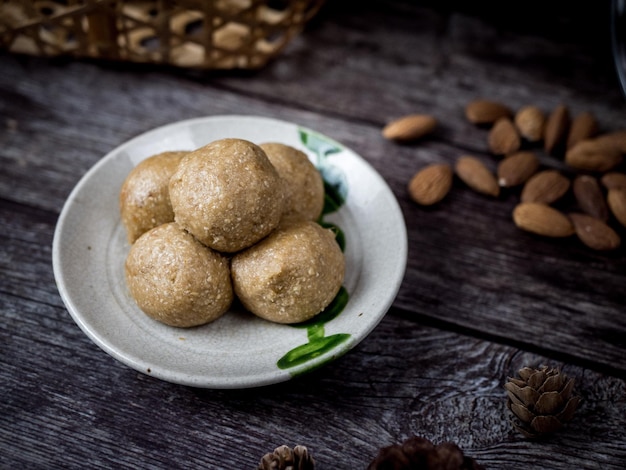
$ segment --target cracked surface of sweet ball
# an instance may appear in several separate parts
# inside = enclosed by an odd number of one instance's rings
[[[280,177],[262,149],[254,143],[245,140],[228,138],[215,141],[188,154],[180,163],[169,184],[170,197],[175,216],[175,221],[206,245],[218,251],[232,253],[249,247],[269,234],[278,224],[283,211],[284,201],[283,187]]]
[[[126,231],[128,242],[132,244],[140,235],[157,226],[174,221],[174,213],[170,202],[168,184],[180,161],[189,152],[183,151],[173,151],[160,153],[147,158],[141,162],[129,172],[121,188],[119,199],[121,219]]]
[[[285,206],[281,221],[317,220],[321,214],[324,204],[324,184],[321,175],[305,153],[293,147],[279,143],[272,142],[259,145],[265,152],[283,181],[285,196]]]
[[[312,318],[329,305],[341,287],[345,272],[345,262],[343,254],[336,241],[333,232],[311,221],[303,221],[280,227],[259,243],[234,256],[231,262],[231,271],[235,293],[246,309],[264,319],[279,323],[298,323]]]
[[[171,326],[182,327],[198,326],[216,320],[228,310],[233,300],[233,293],[228,262],[227,258],[202,244],[175,223],[168,223],[155,228],[142,235],[132,246],[126,259],[125,268],[126,283],[133,298],[142,311],[154,319]]]

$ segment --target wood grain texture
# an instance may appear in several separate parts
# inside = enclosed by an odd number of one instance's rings
[[[572,114],[592,111],[602,130],[626,129],[626,106],[612,66],[606,9],[561,2],[495,6],[490,2],[329,1],[317,19],[272,64],[258,72],[205,73],[123,64],[45,59],[0,54],[0,468],[254,468],[263,454],[282,444],[308,446],[321,468],[364,469],[380,448],[417,434],[437,442],[452,441],[488,468],[526,469],[623,468],[626,460],[626,246],[611,253],[595,253],[573,238],[555,241],[519,231],[510,217],[520,191],[507,189],[496,199],[476,194],[456,178],[449,196],[432,208],[421,208],[410,200],[406,187],[412,175],[428,163],[454,163],[461,154],[475,155],[494,171],[499,160],[488,153],[487,130],[467,123],[462,110],[471,99],[485,97],[502,101],[514,109],[533,103],[547,112],[566,102]],[[219,114],[250,114],[286,119],[317,130],[356,150],[381,173],[397,197],[406,220],[409,239],[409,259],[404,282],[389,314],[367,339],[346,356],[309,375],[287,383],[251,390],[227,391],[199,390],[170,384],[136,373],[99,350],[73,323],[57,292],[51,265],[51,246],[57,217],[69,193],[85,172],[109,151],[137,134],[180,119]],[[570,426],[549,440],[527,441],[509,425],[502,383],[524,365],[557,365],[575,379],[583,402]],[[431,113],[441,123],[433,134],[413,144],[401,145],[383,139],[379,131],[390,120],[412,113]],[[571,178],[574,174],[561,160],[536,150],[543,168],[558,168]],[[576,204],[570,193],[556,207],[566,210]],[[617,228],[625,246],[626,232]]]
[[[0,444],[5,458],[15,466],[31,468],[108,468],[115,466],[150,468],[252,468],[262,454],[281,444],[307,444],[322,468],[364,468],[380,446],[398,442],[415,433],[437,442],[452,441],[490,468],[592,468],[597,459],[604,459],[608,468],[618,468],[626,455],[623,443],[626,412],[626,389],[624,381],[512,348],[416,324],[410,319],[389,316],[355,351],[323,369],[291,382],[247,391],[207,391],[168,384],[137,373],[113,361],[78,332],[61,307],[41,307],[40,316],[55,321],[63,331],[63,340],[42,321],[30,326],[28,335],[14,335],[4,355],[3,412],[0,421]],[[505,404],[504,380],[525,365],[549,364],[559,366],[577,382],[576,391],[584,399],[574,419],[566,429],[545,442],[528,441],[511,428]],[[2,307],[24,309],[26,302],[18,300]],[[38,338],[38,348],[28,347],[34,333]],[[30,355],[19,354],[24,349],[31,349]],[[70,368],[74,374],[59,373]]]

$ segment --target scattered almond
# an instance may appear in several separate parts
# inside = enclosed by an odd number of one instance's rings
[[[605,144],[609,145],[613,147],[621,153],[626,153],[626,130],[621,130],[603,134],[597,137],[596,136],[596,140]]]
[[[619,223],[625,227],[626,227],[626,189],[621,188],[619,189],[610,189],[607,196],[607,202],[610,209],[613,214]]]
[[[432,164],[425,167],[415,174],[410,181],[408,188],[409,193],[413,201],[422,205],[431,205],[436,203],[443,199],[448,193],[452,184],[452,171],[450,165],[446,164]]]
[[[482,99],[478,99],[468,103],[465,109],[465,113],[466,117],[471,123],[480,125],[483,124],[492,124],[502,117],[508,117],[512,116],[512,112],[510,108],[498,102]]]
[[[620,189],[618,188],[626,189],[626,174],[618,172],[610,172],[603,175],[601,179],[602,184],[608,189]]]
[[[480,193],[498,197],[501,188],[524,185],[520,195],[521,201],[514,209],[512,215],[517,228],[547,237],[566,237],[576,233],[583,244],[594,250],[607,251],[617,249],[621,244],[620,235],[609,225],[611,212],[620,224],[626,226],[626,173],[614,171],[607,173],[622,162],[626,153],[626,129],[597,136],[598,124],[592,113],[582,112],[571,121],[568,107],[563,104],[556,107],[547,118],[538,106],[524,106],[513,116],[511,109],[499,102],[480,99],[469,103],[465,109],[466,118],[476,125],[492,124],[488,136],[488,147],[493,154],[506,156],[497,166],[497,178],[481,159],[468,155],[458,158],[453,170],[447,163],[433,163],[415,173],[408,184],[408,191],[412,201],[425,206],[433,205],[445,198],[452,186],[454,173],[471,188]],[[382,133],[385,138],[397,141],[412,141],[431,133],[438,126],[435,117],[423,114],[412,114],[395,120],[384,127]],[[585,174],[577,175],[572,182],[556,169],[549,169],[536,173],[541,163],[533,151],[520,151],[522,144],[539,142],[543,139],[545,152],[554,156],[565,148],[565,163],[576,169],[604,173],[601,178]],[[550,205],[565,195],[571,186],[581,213],[572,213],[567,216]],[[608,191],[606,197],[600,182]]]
[[[546,120],[545,114],[539,107],[530,105],[522,108],[515,114],[514,122],[521,136],[530,142],[539,142],[543,137]]]
[[[521,140],[517,130],[510,118],[506,117],[502,117],[497,120],[488,135],[488,142],[489,148],[494,154],[501,155],[509,154],[515,152],[520,148]]]
[[[590,139],[578,142],[577,144],[566,152],[565,161],[568,165],[576,169],[589,171],[604,172],[612,169],[621,163],[623,159],[621,152],[613,142],[607,139],[595,138],[597,139]]]
[[[411,114],[395,120],[389,123],[383,128],[382,133],[385,138],[392,140],[406,142],[416,140],[432,132],[436,127],[437,121],[433,116],[425,114]]]
[[[519,185],[525,183],[537,170],[539,166],[539,160],[533,152],[525,151],[515,153],[507,157],[500,162],[497,169],[498,184],[503,187],[510,187]]]
[[[598,126],[595,117],[589,112],[585,112],[578,114],[573,120],[569,132],[566,145],[567,150],[574,147],[578,142],[592,138],[597,134]]]
[[[475,157],[469,156],[462,156],[456,161],[455,170],[457,176],[471,188],[478,192],[496,197],[499,195],[500,189],[494,175],[480,160]]]
[[[521,194],[521,202],[530,202],[550,204],[558,200],[566,193],[570,185],[570,180],[556,170],[544,170],[532,176],[525,184]]]
[[[545,204],[539,203],[521,203],[514,208],[513,215],[514,222],[518,228],[537,234],[550,237],[566,237],[574,234],[574,227],[566,215],[555,209]]]
[[[578,205],[582,211],[586,214],[606,222],[609,216],[608,207],[600,185],[595,177],[587,175],[580,175],[575,178],[572,187]]]
[[[620,245],[621,241],[619,235],[609,226],[603,221],[586,214],[571,213],[569,217],[573,224],[578,238],[587,246],[592,249],[597,250],[604,251],[616,249]]]
[[[544,138],[544,148],[547,154],[554,154],[567,135],[570,124],[569,110],[565,105],[561,104],[555,108],[549,116],[546,123]]]

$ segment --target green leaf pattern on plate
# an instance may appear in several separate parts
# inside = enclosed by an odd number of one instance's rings
[[[324,216],[337,211],[345,203],[348,192],[347,182],[343,171],[329,162],[329,156],[343,151],[343,147],[334,141],[312,131],[300,128],[299,132],[300,140],[305,147],[316,155],[315,165],[320,173],[324,182],[325,196],[325,202],[322,214],[317,222],[322,226],[332,230],[342,251],[345,251],[345,234],[336,224],[324,220]],[[324,324],[335,318],[342,312],[349,300],[349,295],[346,289],[342,286],[332,302],[319,314],[311,320],[299,324],[289,325],[293,327],[306,329],[308,342],[292,349],[277,361],[278,368],[287,369],[301,365],[312,360],[333,349],[350,338],[350,334],[341,333],[325,336]],[[330,356],[325,362],[293,374],[294,376],[311,370],[335,358]]]
[[[281,369],[285,369],[297,366],[305,363],[317,357],[334,348],[348,339],[351,335],[343,333],[326,336],[320,338],[316,338],[291,350],[287,353],[277,362],[277,366]]]
[[[329,156],[342,152],[344,150],[342,146],[336,142],[324,136],[312,131],[300,128],[299,133],[300,139],[304,146],[316,155],[316,160],[315,165],[322,176],[324,182],[325,196],[325,202],[323,212],[324,215],[334,212],[340,208],[345,202],[348,191],[348,185],[344,174],[342,170],[328,162]]]

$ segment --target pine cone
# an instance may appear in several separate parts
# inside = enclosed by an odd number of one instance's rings
[[[263,456],[258,466],[258,470],[314,470],[314,459],[309,453],[306,447],[297,444],[293,449],[285,445],[275,448],[274,453],[268,453]]]
[[[370,464],[367,470],[484,470],[474,459],[465,456],[459,447],[453,443],[444,443],[436,445],[424,438],[413,436],[400,444],[396,444],[380,449],[378,455]]]
[[[572,395],[574,379],[568,380],[566,375],[557,369],[544,366],[538,369],[526,367],[519,370],[519,375],[522,379],[510,378],[505,385],[508,395],[507,407],[520,421],[513,420],[513,426],[527,437],[533,438],[559,430],[564,424],[571,419],[580,401],[580,397]]]

